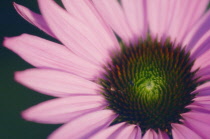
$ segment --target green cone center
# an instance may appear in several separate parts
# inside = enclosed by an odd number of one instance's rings
[[[171,131],[171,123],[180,123],[181,118],[180,114],[189,111],[189,109],[184,108],[191,103],[195,95],[189,94],[195,89],[198,84],[194,78],[195,72],[191,72],[193,62],[190,61],[189,54],[179,45],[176,46],[168,40],[167,42],[161,43],[156,40],[151,40],[149,37],[147,40],[138,42],[138,44],[129,46],[122,44],[122,49],[113,56],[112,57],[112,62],[105,65],[106,72],[103,79],[100,80],[100,83],[103,87],[103,94],[109,104],[108,109],[111,109],[116,112],[119,116],[113,123],[114,124],[121,122],[126,122],[132,124],[136,124],[140,126],[143,132],[151,128],[157,131],[158,129],[166,131]]]

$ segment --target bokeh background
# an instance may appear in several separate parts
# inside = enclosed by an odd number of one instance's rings
[[[26,21],[18,15],[13,7],[13,2],[23,5],[30,8],[34,11],[39,12],[38,7],[37,0],[0,0],[0,139],[44,139],[54,130],[61,125],[52,125],[38,124],[26,121],[21,118],[20,113],[22,111],[29,107],[41,102],[45,100],[51,99],[53,97],[46,96],[38,93],[26,88],[23,86],[17,83],[13,80],[13,76],[15,71],[20,71],[25,69],[32,68],[32,66],[25,62],[18,56],[12,52],[8,50],[2,46],[3,37],[7,36],[7,37],[19,35],[23,33],[27,33],[40,36],[44,38],[51,39],[44,33]]]
[[[30,68],[34,68],[32,66],[25,62],[19,57],[15,54],[2,46],[3,37],[7,36],[7,37],[19,35],[23,33],[27,33],[39,36],[48,39],[52,39],[44,33],[32,25],[30,24],[17,14],[14,8],[12,3],[15,2],[22,5],[28,7],[34,11],[39,13],[38,7],[37,0],[0,0],[0,139],[44,139],[54,130],[61,125],[52,125],[38,124],[26,121],[21,118],[20,113],[22,111],[45,100],[52,99],[52,97],[46,96],[38,93],[26,88],[23,86],[17,83],[13,80],[13,76],[15,71],[19,71]],[[60,0],[56,1],[61,5]]]

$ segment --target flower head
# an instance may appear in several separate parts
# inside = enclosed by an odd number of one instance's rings
[[[41,93],[54,96],[58,98],[44,102],[26,110],[22,114],[24,119],[40,123],[58,124],[63,123],[64,125],[50,135],[49,138],[57,139],[80,138],[90,138],[97,139],[101,138],[146,139],[163,139],[172,138],[176,139],[189,138],[200,139],[209,137],[210,119],[210,74],[209,70],[210,64],[209,59],[210,49],[210,11],[205,11],[209,0],[174,0],[170,1],[166,0],[123,0],[119,2],[115,0],[62,0],[66,11],[51,0],[38,0],[39,5],[42,15],[37,14],[22,6],[14,3],[17,12],[28,21],[62,43],[57,43],[34,36],[26,34],[16,37],[6,38],[4,42],[5,46],[18,54],[36,68],[15,73],[15,79],[22,84]]]

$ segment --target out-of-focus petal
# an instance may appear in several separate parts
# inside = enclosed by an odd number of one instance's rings
[[[69,121],[91,112],[101,110],[106,106],[104,99],[100,96],[73,96],[69,97],[61,98],[51,100],[41,103],[26,110],[22,112],[22,115],[24,119],[35,122],[41,123],[56,124],[65,123]]]
[[[49,139],[70,139],[68,138],[77,139],[86,139],[93,135],[94,134],[107,127],[113,121],[116,116],[111,110],[102,110],[87,114],[72,121],[64,125],[60,128],[58,129],[49,136]]]
[[[47,68],[51,68],[69,72],[82,77],[89,79],[93,79],[96,74],[99,70],[99,68],[93,64],[77,56],[68,50],[68,49],[61,45],[32,35],[25,34],[17,37],[5,38],[4,42],[4,46],[5,46],[19,55],[25,60],[31,64],[36,67]]]
[[[185,125],[172,123],[171,125],[172,127],[172,134],[174,139],[203,139],[193,131],[187,127]]]
[[[20,83],[32,89],[42,93],[45,94],[58,97],[64,97],[74,95],[98,95],[100,91],[100,86],[97,84],[91,81],[89,81],[85,79],[68,73],[55,70],[47,69],[30,69],[20,72],[16,72],[15,77],[16,80]]]
[[[16,10],[22,17],[30,23],[34,25],[35,26],[49,35],[55,38],[55,36],[49,28],[47,24],[42,16],[38,14],[33,12],[27,8],[21,5],[17,4],[15,2],[13,3]]]

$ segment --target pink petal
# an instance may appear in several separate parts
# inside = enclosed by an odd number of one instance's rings
[[[210,47],[207,46],[210,46],[210,38],[209,40],[210,36],[210,28],[209,31],[204,34],[201,38],[191,50],[191,56],[190,56],[192,60],[195,60],[199,57],[203,55],[201,54],[203,54],[210,49]]]
[[[125,14],[126,18],[128,22],[129,26],[134,34],[135,34],[135,38],[138,39],[141,37],[146,38],[147,32],[148,31],[146,19],[146,10],[145,3],[147,3],[143,0],[121,0],[122,4]]]
[[[15,2],[13,3],[16,10],[22,17],[30,23],[34,25],[35,26],[49,35],[53,37],[55,37],[55,36],[51,31],[45,21],[42,16],[38,14],[33,12],[27,8],[21,5],[17,4]]]
[[[206,139],[210,137],[210,131],[209,133],[210,125],[210,118],[209,113],[202,113],[194,111],[190,111],[192,112],[188,112],[181,115],[184,119],[184,122],[185,126],[186,126],[192,130],[197,134],[203,138],[204,139]]]
[[[206,66],[210,65],[210,56],[209,58],[210,53],[210,49],[209,48],[206,52],[197,58],[196,59],[192,68],[192,71],[197,70],[195,69],[201,68],[201,69],[206,67]]]
[[[210,110],[210,95],[206,96],[195,96],[197,97],[192,100],[194,101],[193,104],[203,107],[205,109]],[[210,92],[209,90],[208,92]]]
[[[206,65],[205,67],[198,70],[195,75],[195,78],[199,78],[198,82],[199,81],[208,81],[210,78],[210,70],[209,72],[210,65]]]
[[[100,96],[70,96],[72,97],[60,98],[51,100],[41,103],[26,110],[22,113],[23,118],[27,120],[40,123],[55,124],[65,123],[71,120],[79,117],[83,115],[94,111],[101,110],[106,106],[104,99]]]
[[[100,87],[99,85],[95,83],[77,76],[67,73],[59,71],[47,69],[31,69],[21,72],[16,72],[15,75],[15,79],[20,83],[32,89],[42,93],[48,95],[59,97],[63,97],[75,95],[98,95],[100,92]]]
[[[132,37],[134,37],[128,24],[125,16],[123,12],[122,8],[119,3],[118,1],[114,0],[93,0],[93,3],[103,18],[106,23],[111,26],[111,27],[124,41],[125,42],[129,43],[128,42],[134,38]]]
[[[195,48],[196,43],[208,32],[210,28],[209,24],[210,20],[210,11],[208,10],[196,23],[193,27],[193,28],[190,29],[185,39],[184,40],[183,45],[187,45],[186,48],[187,51],[191,50],[194,46]]]
[[[4,42],[4,46],[5,46],[19,55],[25,60],[30,63],[34,66],[37,67],[48,68],[52,68],[60,70],[67,71],[82,77],[90,79],[93,79],[99,71],[98,67],[92,64],[87,61],[82,59],[71,52],[68,49],[61,45],[41,38],[34,36],[25,34],[17,37],[5,38]]]
[[[184,14],[184,19],[181,24],[180,30],[178,32],[177,40],[181,40],[182,42],[183,38],[185,38],[187,34],[200,19],[201,17],[204,13],[205,12],[209,2],[209,0],[201,0],[203,1],[197,0],[192,0],[194,1],[189,0],[188,3],[188,7],[186,8],[186,12]]]
[[[70,139],[68,138],[77,139],[86,139],[93,135],[94,134],[105,128],[113,121],[116,116],[111,110],[101,110],[91,113],[87,114],[72,121],[63,126],[54,132],[50,135],[49,139]]]
[[[90,138],[93,139],[99,139],[103,138],[110,139],[137,139],[135,138],[141,139],[141,132],[138,126],[134,125],[129,125],[124,122],[122,123],[120,123],[109,127],[99,132]]]
[[[37,1],[39,2],[40,9],[45,19],[49,26],[52,31],[60,41],[64,44],[76,54],[81,57],[93,63],[101,65],[107,62],[110,57],[108,52],[112,50],[107,50],[107,48],[102,47],[100,42],[99,40],[101,36],[95,35],[96,33],[87,26],[86,27],[85,23],[81,22],[72,16],[66,11],[57,5],[54,1],[50,0],[45,1],[41,0]]]
[[[158,130],[158,139],[169,139],[169,136],[166,134],[167,133],[160,130]]]
[[[189,0],[187,1],[177,0],[175,4],[174,5],[174,12],[169,15],[170,18],[172,15],[172,19],[170,20],[168,33],[170,37],[174,40],[176,39],[177,42],[180,43],[182,42],[186,35],[192,28],[198,20],[202,15],[206,9],[208,2],[208,0],[203,0],[202,2],[199,0],[194,0],[193,2]],[[199,11],[197,13],[193,12],[195,11]]]
[[[148,21],[150,29],[150,31],[153,37],[156,37],[158,34],[158,37],[162,38],[163,36],[164,40],[168,34],[168,30],[170,23],[171,25],[170,21],[172,20],[175,9],[176,4],[175,2],[177,1],[173,1],[163,0],[164,1],[158,0],[154,0],[156,1],[151,0],[147,0],[147,7]]]
[[[197,94],[197,96],[203,96],[210,95],[210,82],[207,82],[197,87],[195,91],[192,92],[192,94]]]
[[[118,49],[120,48],[116,38],[113,32],[105,23],[93,5],[89,0],[62,0],[63,3],[69,13],[83,22],[96,33],[96,35],[100,36],[98,38],[101,43],[101,47],[103,47],[109,49],[116,47]]]
[[[171,125],[172,127],[172,134],[174,139],[203,139],[193,131],[191,130],[187,127],[185,125],[172,123]]]
[[[195,111],[203,113],[208,113],[209,115],[210,110],[207,109],[201,106],[194,104],[196,103],[191,103],[190,105],[186,106],[186,108],[191,109],[193,111]]]
[[[158,139],[158,135],[153,129],[149,129],[149,131],[148,129],[142,139]]]

